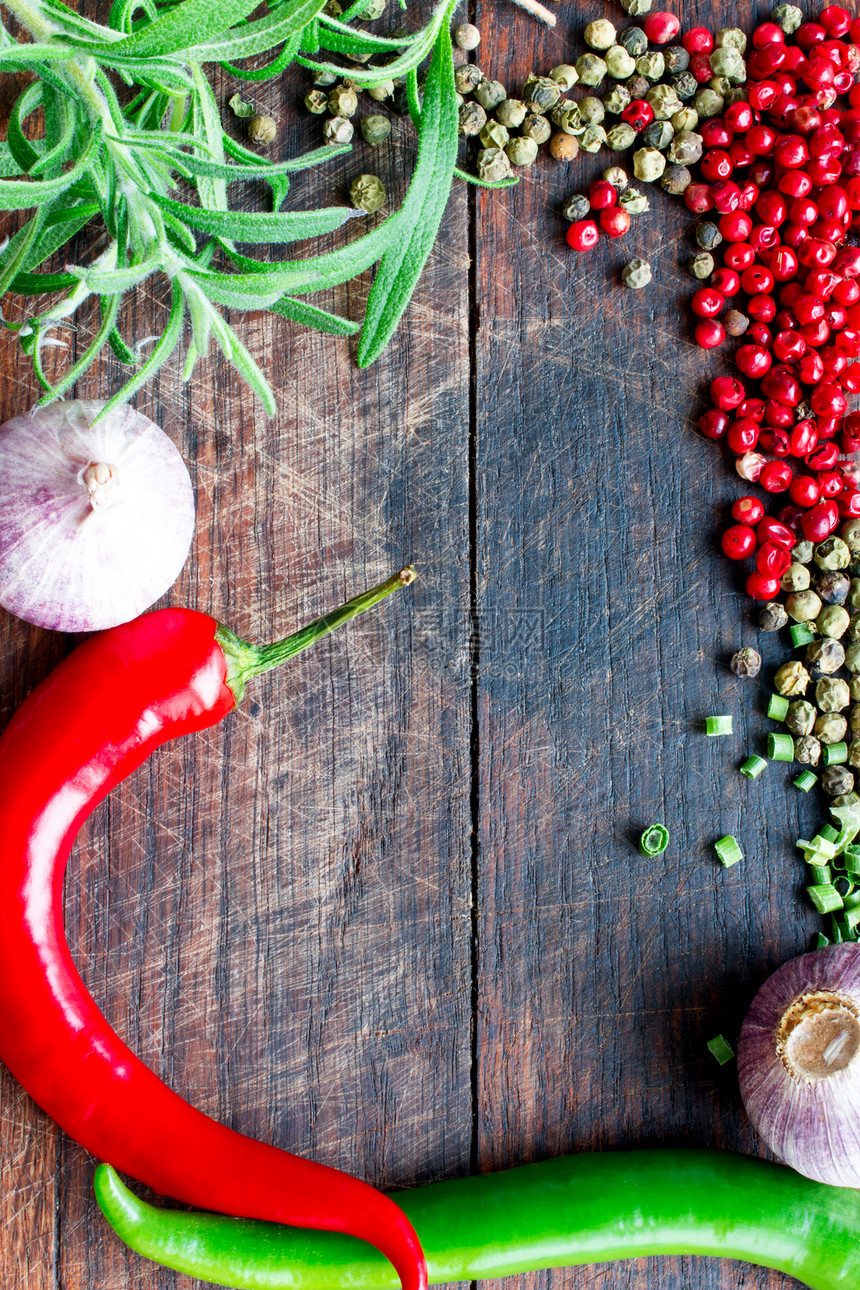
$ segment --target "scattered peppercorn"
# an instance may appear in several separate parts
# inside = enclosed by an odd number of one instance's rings
[[[730,670],[739,677],[754,677],[758,675],[761,669],[762,663],[761,655],[753,647],[743,647],[732,655],[730,662]]]
[[[274,141],[277,133],[276,122],[269,116],[256,115],[249,118],[247,133],[250,140],[254,143],[261,145],[266,145]]]
[[[652,281],[652,273],[650,265],[641,258],[635,257],[629,261],[622,271],[622,280],[625,286],[632,289],[642,289]]]
[[[470,23],[463,23],[455,29],[454,38],[455,43],[460,50],[471,51],[477,48],[481,40],[481,36],[477,27]]]
[[[378,211],[383,205],[386,199],[386,192],[383,184],[377,176],[369,174],[362,174],[352,181],[349,192],[352,205],[357,209],[370,213]]]

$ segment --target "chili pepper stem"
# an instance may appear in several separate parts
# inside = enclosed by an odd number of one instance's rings
[[[283,664],[341,626],[374,606],[394,591],[411,584],[418,576],[412,565],[403,568],[382,582],[346,602],[338,608],[308,624],[281,640],[264,645],[255,645],[236,636],[229,628],[219,624],[215,638],[224,653],[227,663],[226,683],[234,695],[237,703],[241,701],[247,681]]]

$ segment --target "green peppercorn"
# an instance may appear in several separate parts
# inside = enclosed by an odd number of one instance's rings
[[[323,70],[316,75],[313,82],[314,86],[319,87],[329,87],[335,83],[338,78],[335,73]]]
[[[575,64],[580,83],[586,86],[594,87],[598,86],[607,74],[607,66],[606,61],[594,54],[583,54]]]
[[[727,48],[734,48],[744,55],[747,45],[747,38],[744,32],[739,28],[725,28],[717,31],[714,38],[714,44],[716,49]]]
[[[579,101],[579,109],[581,118],[586,126],[599,124],[604,120],[605,112],[604,106],[601,100],[594,96],[588,96]]]
[[[855,778],[852,772],[844,765],[834,765],[825,768],[820,777],[820,784],[823,791],[829,796],[834,798],[852,793],[854,788]]]
[[[674,135],[670,142],[668,153],[669,160],[675,163],[685,165],[692,165],[700,160],[703,152],[703,140],[699,134],[689,131],[683,131]],[[721,242],[722,238],[714,224],[708,222],[697,227],[707,227],[716,231],[718,240],[706,245],[700,241],[700,245],[705,249],[710,250]]]
[[[816,618],[816,624],[819,634],[838,639],[844,634],[849,624],[849,615],[843,607],[836,605],[827,605],[819,613]],[[815,593],[804,593],[808,595]]]
[[[856,643],[849,644],[845,651],[845,665],[849,672],[854,673],[860,673],[860,643]]]
[[[389,118],[381,115],[370,115],[360,119],[359,125],[362,135],[365,141],[372,146],[377,146],[390,136],[391,130],[391,123]]]
[[[602,178],[611,184],[619,195],[629,187],[629,177],[626,171],[620,166],[611,166],[602,171]]]
[[[530,114],[522,124],[522,136],[527,140],[539,145],[547,141],[552,134],[552,127],[546,116],[539,114]]]
[[[663,52],[667,70],[671,73],[675,73],[687,71],[690,64],[690,56],[687,50],[681,45],[673,45],[666,48]]]
[[[370,213],[378,211],[386,201],[386,192],[383,184],[377,176],[369,174],[362,174],[352,181],[349,191],[351,203],[357,209]]]
[[[810,622],[816,619],[822,611],[822,602],[815,592],[808,590],[791,594],[784,603],[789,616],[797,622]]]
[[[644,144],[649,147],[664,151],[668,148],[674,137],[674,130],[668,120],[655,120],[648,125],[642,133],[642,139]]]
[[[599,19],[589,23],[585,28],[583,35],[585,43],[593,49],[605,50],[611,47],[616,41],[616,28],[609,20]]]
[[[852,557],[855,561],[860,558],[860,518],[855,518],[847,521],[839,530],[839,535],[848,547]]]
[[[819,764],[821,753],[821,742],[813,736],[802,736],[795,739],[794,758],[800,764],[815,766]]]
[[[496,121],[488,121],[481,130],[479,136],[480,141],[485,148],[504,148],[510,140],[510,136],[506,127]]]
[[[464,23],[457,27],[454,34],[454,40],[457,47],[468,52],[477,48],[480,43],[481,38],[480,33],[477,27],[470,23]],[[378,0],[382,3],[384,9],[384,0]]]
[[[681,105],[671,85],[661,84],[653,87],[645,94],[645,100],[653,110],[655,120],[667,120],[679,109]]]
[[[313,89],[304,97],[304,103],[308,111],[315,115],[322,115],[327,111],[328,105],[328,96],[320,89]]]
[[[851,618],[846,636],[847,640],[852,643],[860,641],[860,615],[855,614]]]
[[[643,54],[638,57],[635,64],[637,73],[651,82],[659,82],[665,73],[665,63],[663,55],[658,51],[651,51]]]
[[[785,719],[785,724],[792,733],[798,736],[811,735],[818,715],[816,709],[809,701],[802,699],[790,703]]]
[[[693,99],[697,91],[698,83],[692,73],[684,71],[676,73],[671,76],[670,83],[678,99],[683,103]]]
[[[726,108],[730,106],[734,103],[746,101],[747,93],[745,85],[731,85],[724,96]]]
[[[587,127],[583,133],[579,136],[579,143],[582,150],[591,153],[596,153],[607,143],[607,134],[602,125],[592,125]]]
[[[649,210],[649,202],[647,196],[634,187],[629,187],[619,194],[618,200],[618,204],[631,215],[635,215],[643,213]]]
[[[838,570],[846,568],[851,563],[851,554],[847,545],[840,537],[832,536],[815,545],[813,557],[816,564],[820,569],[831,570]]]
[[[461,136],[471,137],[479,134],[487,122],[487,116],[485,110],[475,100],[467,100],[459,109],[459,132]]]
[[[558,83],[561,93],[566,93],[576,85],[579,79],[578,74],[574,66],[562,64],[554,68],[548,73],[549,77]]]
[[[621,7],[625,12],[634,17],[641,16],[650,12],[652,4],[652,0],[620,0]]]
[[[527,108],[521,100],[513,99],[506,99],[496,107],[495,116],[497,121],[509,129],[520,127],[527,116]],[[570,105],[575,108],[575,104]]]
[[[619,37],[619,43],[634,59],[645,53],[648,47],[648,40],[644,30],[636,26],[631,26],[623,31]]]
[[[795,659],[783,664],[776,672],[774,682],[777,693],[789,697],[797,695],[804,695],[810,680],[809,674],[801,663]]]
[[[854,737],[860,737],[860,705],[855,705],[850,710],[848,718],[849,728]]]
[[[498,81],[483,79],[474,91],[474,98],[488,112],[498,107],[507,97],[505,87]]]
[[[742,647],[733,654],[730,660],[730,669],[737,677],[754,677],[759,674],[762,664],[762,658],[758,651],[750,646]]]
[[[491,182],[496,182],[504,179],[511,175],[511,165],[507,154],[503,149],[493,148],[480,150],[477,155],[476,166],[479,178]]]
[[[688,266],[691,275],[698,280],[705,280],[714,272],[715,264],[713,257],[709,252],[701,251],[694,255],[690,260]]]
[[[455,89],[465,95],[471,95],[484,78],[483,72],[477,65],[467,63],[456,67],[454,73]]]
[[[540,77],[533,74],[528,78],[523,87],[522,99],[531,113],[538,115],[544,114],[557,104],[561,96],[561,88],[557,81],[549,77]]]
[[[254,143],[260,145],[267,145],[275,140],[277,132],[277,125],[272,117],[261,115],[255,115],[250,118],[247,129],[248,138]]]
[[[739,85],[744,83],[746,79],[746,65],[741,53],[738,49],[731,46],[724,46],[713,50],[710,56],[710,64],[714,75],[725,78],[731,85]]]
[[[845,572],[838,570],[823,570],[817,574],[814,580],[814,587],[823,601],[828,604],[845,605],[850,587],[850,580]]]
[[[584,127],[581,117],[578,104],[571,100],[563,100],[553,108],[550,114],[551,121],[568,134],[577,134],[582,133]]]
[[[525,167],[532,165],[538,154],[538,145],[533,138],[525,137],[515,137],[506,145],[505,150],[512,166]]]
[[[375,101],[381,102],[393,96],[396,88],[394,84],[393,80],[385,80],[374,86],[369,87],[367,91],[370,97]]]
[[[783,591],[790,592],[806,591],[810,585],[810,574],[807,567],[796,563],[791,563],[782,576],[780,584]]]
[[[620,122],[608,131],[606,140],[608,148],[617,152],[623,152],[630,148],[637,138],[636,132],[627,122]]]
[[[684,134],[694,132],[698,124],[698,114],[695,109],[688,106],[684,106],[670,118],[673,126],[677,134]]]
[[[323,7],[322,12],[328,16],[336,18],[340,17],[344,11],[338,0],[327,0]]]
[[[614,80],[625,80],[635,72],[635,58],[621,45],[615,45],[606,51],[605,58],[608,74]]]
[[[788,623],[788,616],[783,605],[776,601],[771,601],[764,605],[759,612],[758,619],[758,624],[761,630],[767,632],[778,631]]]
[[[633,153],[633,167],[635,178],[645,182],[654,182],[663,174],[666,164],[666,158],[655,148],[642,148]]]
[[[712,89],[708,87],[702,87],[696,94],[693,101],[696,110],[701,118],[712,118],[719,115],[723,112],[725,104],[724,97],[718,94]]]
[[[323,133],[325,141],[332,144],[342,144],[351,142],[354,134],[354,128],[351,121],[346,118],[336,116],[328,118],[323,124]]]
[[[813,543],[805,540],[800,540],[792,549],[791,555],[793,561],[802,564],[807,564],[812,561],[814,548]]]
[[[652,273],[649,263],[635,256],[622,270],[622,282],[630,289],[642,289],[652,281]]]
[[[682,195],[692,182],[692,174],[686,166],[670,163],[666,168],[660,180],[661,187],[671,195]]]
[[[855,769],[860,768],[860,738],[856,738],[848,744],[847,757],[847,764]]]
[[[829,745],[841,742],[847,733],[847,719],[840,714],[828,713],[819,716],[816,720],[814,728],[814,735],[822,744]]]
[[[620,116],[631,101],[631,97],[629,92],[625,86],[621,85],[615,85],[611,91],[605,95],[603,101],[606,112],[612,115]]]
[[[782,29],[784,33],[789,35],[794,33],[802,23],[804,19],[802,9],[792,4],[782,4],[775,7],[771,13],[771,20]]]
[[[751,319],[736,309],[729,309],[722,318],[722,322],[727,335],[734,337],[738,337],[744,334],[749,329]]]
[[[334,86],[329,95],[328,106],[332,116],[338,117],[351,118],[358,109],[358,98],[356,92],[352,87],[344,85]]]
[[[590,210],[590,203],[587,197],[579,193],[575,193],[567,198],[562,208],[563,217],[572,223],[588,218]]]
[[[847,681],[829,674],[817,681],[815,689],[815,700],[820,712],[825,713],[840,712],[849,705],[850,697]]]

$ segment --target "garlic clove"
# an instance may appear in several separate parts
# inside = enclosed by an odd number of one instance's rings
[[[92,420],[105,404],[91,401],[60,402],[13,419],[0,428],[0,603],[11,612],[40,626],[71,632],[99,630],[134,618],[168,590],[186,561],[194,529],[194,499],[190,478],[181,456],[168,437],[149,419],[127,406],[117,409],[93,427]]]

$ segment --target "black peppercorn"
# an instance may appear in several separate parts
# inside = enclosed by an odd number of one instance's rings
[[[846,574],[839,570],[827,570],[816,574],[813,580],[813,586],[823,601],[828,604],[844,605],[847,599],[850,587],[850,580]]]
[[[693,98],[698,88],[698,83],[692,73],[685,71],[681,71],[670,75],[669,81],[680,101],[685,102]]]
[[[642,141],[645,146],[663,151],[668,147],[674,137],[674,130],[669,120],[655,120],[646,127],[642,134]]]
[[[789,622],[788,615],[783,605],[775,600],[764,605],[758,614],[758,623],[761,630],[770,632],[779,630]]]
[[[666,168],[660,180],[661,187],[670,195],[682,195],[692,182],[692,176],[690,171],[686,166],[675,164],[670,164]]]
[[[632,26],[621,33],[618,38],[618,43],[631,55],[635,58],[646,52],[648,45],[648,39],[643,30],[637,26]]]
[[[689,68],[690,62],[690,56],[687,50],[681,45],[673,45],[663,50],[664,59],[667,70],[672,73],[683,72]]]
[[[722,322],[728,336],[738,337],[744,334],[750,326],[750,319],[737,309],[730,309],[723,317]]]
[[[626,87],[631,95],[631,99],[643,99],[652,86],[650,81],[645,77],[637,74],[629,78],[626,83]]]
[[[820,783],[823,790],[828,796],[835,797],[852,792],[854,788],[855,776],[845,765],[834,765],[824,769],[820,777]]]
[[[717,247],[723,240],[722,236],[717,225],[709,221],[703,221],[696,226],[695,232],[696,242],[703,250],[710,251]]]
[[[732,655],[730,662],[731,672],[740,677],[755,677],[760,672],[762,664],[761,654],[751,647],[743,647]]]

